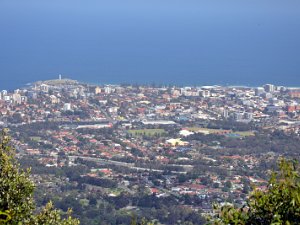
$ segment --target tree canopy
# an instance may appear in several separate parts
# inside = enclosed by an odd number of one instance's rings
[[[71,209],[64,216],[61,211],[54,209],[50,201],[43,209],[36,209],[36,206],[33,197],[35,187],[34,183],[30,179],[30,169],[25,171],[20,168],[15,156],[15,150],[10,144],[10,138],[8,135],[6,130],[3,130],[0,139],[0,224],[13,225],[25,224],[36,225],[44,224],[47,225],[78,225],[80,221],[71,217]]]
[[[281,159],[279,166],[279,172],[273,172],[270,179],[266,190],[261,190],[257,188],[250,194],[247,204],[243,207],[239,208],[232,206],[223,206],[220,210],[218,218],[212,223],[216,225],[230,224],[249,225],[269,224],[274,225],[289,225],[300,224],[300,183],[299,166],[296,161]]]

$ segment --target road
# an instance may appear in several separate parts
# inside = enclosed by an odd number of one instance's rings
[[[84,160],[91,161],[104,164],[111,165],[111,164],[121,166],[128,167],[128,168],[140,171],[150,171],[163,173],[165,171],[163,170],[155,169],[140,167],[135,167],[133,163],[129,163],[116,161],[104,159],[91,157],[81,156],[69,156],[70,161],[71,160],[74,160],[79,158]],[[186,172],[184,171],[170,171],[171,173],[176,174],[186,174]],[[179,166],[181,165],[172,164],[175,166]],[[185,167],[187,166],[185,165],[184,165]]]

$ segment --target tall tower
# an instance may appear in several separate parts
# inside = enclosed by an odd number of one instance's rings
[[[62,78],[62,75],[60,73],[59,75],[59,80],[63,79]]]

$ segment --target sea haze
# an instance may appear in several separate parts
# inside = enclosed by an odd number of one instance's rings
[[[97,83],[154,83],[188,85],[224,84],[233,85],[248,85],[252,86],[270,83],[292,86],[300,86],[300,0],[283,1],[273,0],[234,1],[198,0],[183,1],[171,0],[132,1],[110,0],[105,1],[99,0],[53,0],[49,1],[33,0],[20,1],[14,0],[0,0],[0,89],[12,89],[33,81],[55,78],[60,74],[82,81]]]

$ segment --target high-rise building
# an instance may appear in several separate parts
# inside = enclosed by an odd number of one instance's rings
[[[201,93],[201,96],[207,98],[205,97],[210,97],[210,91],[208,90],[203,90],[199,93]]]
[[[48,92],[49,90],[49,86],[45,84],[43,84],[40,86],[40,90],[43,92]]]
[[[264,90],[269,93],[271,93],[275,91],[275,86],[271,84],[268,84],[264,85]]]
[[[224,108],[223,113],[223,118],[227,119],[229,116],[229,112],[227,108]]]
[[[22,102],[21,95],[18,93],[14,93],[12,96],[13,102],[16,104],[21,104]]]
[[[104,92],[107,94],[111,94],[113,91],[112,87],[110,86],[105,86],[104,88]]]
[[[244,113],[244,118],[247,120],[252,120],[253,118],[253,113],[247,112]]]
[[[255,96],[259,96],[265,92],[264,88],[260,87],[256,87],[258,88],[255,88]]]
[[[71,104],[72,103],[65,103],[63,109],[65,111],[70,111],[72,109]]]
[[[21,101],[22,103],[26,103],[28,100],[29,99],[25,96],[21,96]]]
[[[100,87],[96,87],[95,90],[95,94],[100,94],[102,90],[101,89]]]
[[[2,96],[6,96],[8,93],[8,91],[6,90],[2,90],[1,94],[2,92]]]

